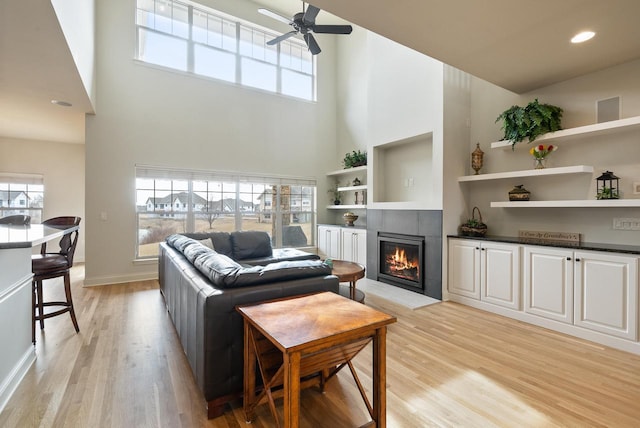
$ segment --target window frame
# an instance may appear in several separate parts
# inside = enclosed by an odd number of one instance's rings
[[[182,5],[188,9],[188,33],[187,38],[173,33],[173,18],[169,18],[171,25],[171,32],[159,30],[156,21],[159,14],[149,12],[141,8],[139,3],[145,0],[135,0],[135,59],[142,63],[161,68],[190,74],[207,79],[211,79],[240,86],[305,101],[317,102],[317,65],[315,55],[308,54],[308,61],[302,56],[308,49],[304,41],[296,37],[285,40],[274,46],[265,46],[259,49],[266,53],[261,57],[253,53],[258,45],[253,42],[257,34],[269,40],[280,35],[273,30],[188,0],[162,0],[172,5]],[[142,33],[146,32],[186,43],[186,63],[184,68],[177,68],[167,64],[161,64],[143,59],[141,55]],[[235,48],[231,50],[225,48],[224,35],[220,47],[199,40],[194,34],[194,12],[200,15],[206,13],[208,23],[210,15],[224,23],[233,23],[235,27]],[[196,71],[196,48],[209,49],[213,50],[218,54],[235,56],[235,71],[233,81]],[[243,83],[243,64],[246,61],[253,64],[275,67],[275,90]],[[310,79],[309,85],[303,90],[305,95],[297,95],[289,91],[285,93],[281,89],[289,87],[284,80],[288,73]],[[251,53],[243,53],[242,47],[245,42],[242,38],[243,31],[248,31],[252,34]],[[138,21],[146,13],[153,17],[153,26]],[[300,67],[294,67],[294,52],[300,53]],[[265,56],[267,51],[274,51],[275,61],[268,61]],[[283,54],[290,60],[283,62]],[[159,0],[148,0],[155,5]],[[307,68],[302,64],[311,64]],[[207,28],[207,41],[209,32]],[[305,96],[308,90],[309,96]]]
[[[19,214],[24,215],[29,215],[32,219],[32,223],[37,223],[37,219],[43,220],[45,196],[44,177],[39,174],[7,173],[0,173],[0,184],[6,184],[7,190],[0,188],[0,192],[8,192],[9,199],[11,194],[16,192],[25,193],[26,200],[20,199],[17,206],[4,206],[5,202],[10,203],[10,199],[6,201],[0,198],[0,217]],[[39,195],[40,206],[32,206],[31,200],[36,200],[30,195]],[[16,190],[12,190],[12,186],[19,188]],[[30,191],[30,186],[35,188]]]
[[[138,191],[149,191],[153,189],[139,188],[138,179],[154,180],[153,195],[154,212],[158,210],[172,218],[178,215],[178,220],[184,215],[183,221],[185,233],[196,232],[196,220],[201,211],[197,210],[193,195],[203,198],[198,193],[207,192],[205,200],[209,201],[209,194],[218,193],[222,200],[233,193],[234,207],[227,215],[233,215],[235,230],[243,230],[243,220],[248,211],[241,209],[242,195],[272,194],[268,189],[277,186],[277,193],[273,203],[264,218],[270,218],[270,222],[276,222],[274,236],[270,233],[274,248],[283,248],[283,215],[289,215],[293,219],[295,214],[303,215],[309,219],[309,235],[307,245],[293,248],[314,248],[316,240],[317,214],[317,180],[314,178],[261,175],[246,173],[231,173],[220,171],[205,171],[176,169],[143,165],[135,165],[135,182],[135,243],[134,260],[139,261],[158,259],[155,255],[145,256],[140,254],[140,242],[141,214],[149,214],[147,201],[139,204]],[[286,210],[281,203],[281,189],[286,186],[291,187],[309,188],[307,196],[309,204],[293,210],[290,202]],[[169,201],[164,209],[158,207],[156,192],[162,192],[174,195],[183,192],[187,193],[186,211],[175,209],[175,201]],[[219,190],[198,190],[194,184],[201,182],[222,184]],[[263,192],[258,193],[242,191],[243,185],[265,185]],[[155,181],[170,181],[171,185],[165,188],[155,187]],[[187,181],[186,192],[179,186],[174,186],[174,182],[182,182]],[[251,212],[260,215],[261,211],[255,207]],[[220,208],[221,213],[226,211],[221,201]],[[209,202],[206,205],[208,213]]]

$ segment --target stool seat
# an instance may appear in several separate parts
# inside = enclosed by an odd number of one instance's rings
[[[43,255],[42,254],[34,255],[32,257],[32,272],[36,275],[40,275],[55,274],[62,270],[63,271],[69,268],[69,264],[67,258],[60,254],[52,254],[48,253]]]

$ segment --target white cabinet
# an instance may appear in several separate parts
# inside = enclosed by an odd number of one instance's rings
[[[493,304],[513,309],[520,309],[520,247],[516,245],[490,242],[451,239],[449,243],[449,269],[448,273],[449,283],[449,292],[484,301]]]
[[[337,226],[318,226],[318,251],[322,258],[341,259],[341,228]]]
[[[592,251],[575,251],[542,247],[525,247],[524,276],[525,303],[524,308],[525,312],[626,339],[637,340],[638,322],[638,257]]]
[[[568,250],[531,246],[525,246],[524,251],[524,311],[529,313],[569,324],[573,323],[573,252]]]
[[[575,252],[575,273],[574,306],[575,325],[627,339],[637,340],[638,316],[638,258],[614,254],[587,252]]]
[[[366,230],[362,229],[355,229],[341,228],[341,237],[342,249],[341,258],[344,260],[355,262],[366,266]]]

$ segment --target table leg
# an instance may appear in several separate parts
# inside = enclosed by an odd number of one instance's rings
[[[254,416],[255,385],[256,355],[252,338],[252,333],[250,324],[245,319],[244,324],[244,379],[243,384],[244,388],[243,401],[243,406],[246,422],[250,422],[253,420]]]
[[[386,428],[386,326],[377,329],[373,339],[373,406],[374,420],[376,428]]]
[[[350,296],[351,300],[356,300],[356,292],[355,294],[356,288],[356,281],[350,281]]]
[[[299,422],[300,378],[300,364],[301,356],[300,352],[284,353],[284,385],[283,389],[284,397],[284,428],[299,428]]]

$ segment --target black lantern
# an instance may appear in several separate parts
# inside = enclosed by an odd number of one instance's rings
[[[619,199],[619,177],[615,176],[611,171],[605,171],[601,176],[596,179],[597,183],[597,199]]]

